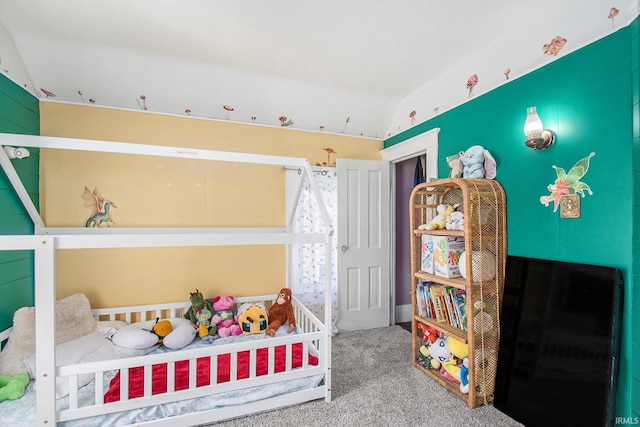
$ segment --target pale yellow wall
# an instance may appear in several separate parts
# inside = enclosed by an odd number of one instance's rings
[[[92,191],[96,186],[104,198],[111,200],[119,207],[112,212],[116,226],[281,226],[285,224],[284,173],[279,167],[218,162],[43,149],[41,153],[41,210],[46,226],[83,226],[90,213],[81,198],[85,185]],[[237,296],[256,295],[276,292],[285,284],[285,248],[280,246],[246,247],[126,249],[58,251],[56,267],[57,298],[79,292],[87,294],[93,307],[100,307],[186,300],[190,291],[198,288],[208,297],[231,294]],[[41,135],[265,154],[307,158],[313,164],[325,162],[328,157],[323,148],[330,147],[338,152],[337,158],[379,160],[383,141],[316,132],[157,114],[41,101]]]

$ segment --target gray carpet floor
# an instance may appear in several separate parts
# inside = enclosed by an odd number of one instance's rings
[[[466,403],[440,386],[412,365],[411,356],[411,333],[396,324],[390,327],[338,334],[332,341],[332,401],[318,400],[278,410],[215,424],[219,426],[374,426],[435,426],[439,427],[482,426],[500,427],[522,426],[489,404],[470,410]]]

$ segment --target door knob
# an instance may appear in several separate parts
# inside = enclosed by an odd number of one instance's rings
[[[346,252],[348,248],[346,245],[342,245],[341,248],[342,252]]]

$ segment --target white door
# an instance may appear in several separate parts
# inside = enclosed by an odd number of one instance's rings
[[[339,330],[356,330],[389,326],[390,322],[391,305],[389,267],[389,206],[390,184],[388,162],[341,159],[337,159],[338,185],[338,321],[337,325]]]

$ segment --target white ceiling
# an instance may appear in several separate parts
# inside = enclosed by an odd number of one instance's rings
[[[536,60],[527,62],[528,70],[554,59],[542,52],[542,45],[559,35],[572,35],[562,55],[602,36],[637,17],[637,0],[449,0],[443,1],[421,0],[233,0],[1,0],[0,5],[0,38],[4,33],[4,44],[0,43],[0,71],[41,98],[47,97],[42,88],[54,94],[53,100],[129,108],[184,115],[188,108],[193,116],[280,126],[279,116],[293,120],[292,128],[324,131],[384,138],[396,129],[393,119],[404,101],[467,60],[477,62],[469,65],[469,76],[484,65],[478,55],[485,47],[538,35]],[[607,17],[612,6],[620,11],[613,21]],[[460,85],[464,96],[466,75]],[[233,111],[225,112],[223,105],[231,106]]]

